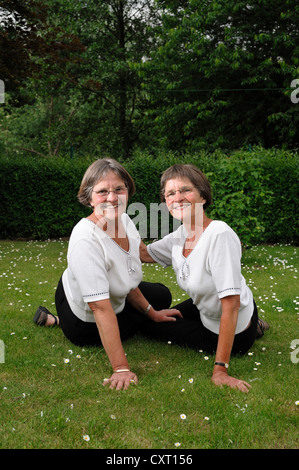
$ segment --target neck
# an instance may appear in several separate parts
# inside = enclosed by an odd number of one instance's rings
[[[90,216],[86,217],[93,222],[102,230],[106,233],[113,238],[118,237],[118,235],[121,230],[122,226],[121,222],[118,218],[111,220],[103,216],[100,216],[100,217],[93,212]]]

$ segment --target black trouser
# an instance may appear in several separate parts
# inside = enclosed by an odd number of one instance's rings
[[[68,339],[73,343],[80,346],[92,346],[101,345],[101,341],[96,323],[85,322],[76,317],[72,311],[69,305],[63,288],[62,279],[60,279],[56,292],[55,299],[56,308],[59,319],[59,323],[63,332]],[[121,339],[125,340],[142,331],[145,324],[149,323],[148,317],[140,313],[127,302],[122,312],[116,315],[119,327]],[[152,306],[157,310],[168,309],[172,300],[170,292],[168,288],[161,284],[145,282],[141,282],[139,287],[143,294]]]
[[[216,352],[218,340],[218,334],[214,333],[205,327],[202,322],[197,308],[191,299],[189,299],[173,307],[181,311],[183,318],[177,318],[176,322],[170,322],[158,323],[150,322],[147,327],[143,332],[147,336],[164,341],[171,341],[172,343],[198,350],[202,350],[212,354]],[[255,302],[253,302],[253,313],[250,325],[245,331],[235,335],[234,341],[232,349],[232,354],[245,354],[255,341],[257,333],[257,326],[258,314]]]
[[[119,327],[121,339],[125,340],[138,333],[150,338],[162,341],[170,341],[175,344],[211,353],[215,352],[217,348],[218,335],[205,328],[201,321],[199,311],[190,298],[189,299],[173,307],[181,311],[183,318],[177,318],[176,322],[168,322],[156,323],[140,313],[127,302],[122,312],[116,315]],[[59,318],[60,325],[66,337],[75,344],[81,346],[91,346],[102,345],[96,323],[83,322],[74,315],[70,308],[65,295],[61,278],[55,295],[56,307]],[[162,284],[157,283],[141,282],[139,288],[150,304],[157,310],[168,309],[171,304],[171,294],[168,288]],[[257,329],[257,308],[254,301],[253,314],[249,328],[235,336],[232,354],[245,354],[255,341]]]

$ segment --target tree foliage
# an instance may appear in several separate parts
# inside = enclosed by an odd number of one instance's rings
[[[49,9],[45,2],[21,0],[3,0],[0,5],[0,74],[6,85],[6,89],[9,93],[13,92],[14,97],[19,96],[22,88],[28,79],[33,78],[41,80],[46,77],[49,82],[54,74],[56,83],[60,79],[57,73],[59,65],[61,72],[65,73],[67,67],[74,59],[74,54],[79,54],[82,50],[82,46],[73,33],[70,38],[62,33],[62,28],[57,25],[54,29],[49,26]]]
[[[158,0],[157,3],[162,12],[162,24],[156,31],[160,44],[143,67],[147,89],[153,105],[149,113],[150,120],[155,119],[156,129],[160,129],[159,138],[169,148],[182,148],[188,146],[222,146],[235,148],[247,143],[259,143],[267,147],[284,144],[293,147],[298,145],[298,111],[290,99],[290,83],[299,73],[298,53],[299,49],[299,6],[295,0],[196,0],[188,1]]]
[[[44,41],[37,38],[37,31],[42,26],[45,21],[45,10],[41,3],[37,1],[33,1],[29,7],[29,2],[21,0],[2,0],[0,6],[0,78],[5,81],[6,89],[10,90],[17,90],[25,79],[31,76],[36,69],[34,64],[31,60],[32,54],[38,53],[42,55],[44,45]]]
[[[72,0],[47,0],[43,1],[3,0],[0,6],[0,77],[6,84],[6,104],[0,107],[0,150],[54,156],[71,151],[98,156],[106,153],[118,158],[128,158],[136,147],[147,149],[155,147],[182,151],[186,149],[215,148],[235,149],[250,144],[260,144],[266,147],[279,146],[298,148],[298,106],[291,101],[291,81],[299,77],[298,51],[299,7],[295,0],[111,0],[105,2]]]

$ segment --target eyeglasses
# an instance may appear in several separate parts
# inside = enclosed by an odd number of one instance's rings
[[[165,196],[166,199],[170,199],[174,198],[177,192],[181,193],[179,194],[185,197],[191,194],[194,188],[192,187],[183,187],[177,190],[171,190],[166,193]]]
[[[120,186],[122,187],[118,187],[113,190],[102,189],[97,191],[92,190],[94,191],[99,198],[106,198],[112,191],[116,196],[121,195],[126,193],[127,189],[125,186]]]

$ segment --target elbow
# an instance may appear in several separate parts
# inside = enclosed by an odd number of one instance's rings
[[[231,312],[232,312],[238,315],[238,314],[240,307],[240,296],[238,295],[231,295],[233,296],[228,296],[221,299],[222,307],[222,312],[226,311]]]
[[[238,295],[233,297],[235,297],[235,309],[239,311],[240,307],[240,296]]]

